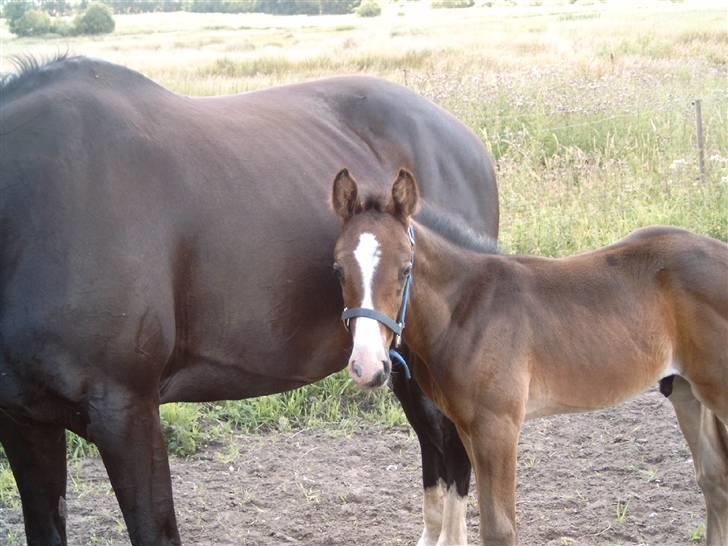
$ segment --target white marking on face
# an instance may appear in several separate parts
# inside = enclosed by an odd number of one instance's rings
[[[354,256],[360,269],[363,283],[363,294],[362,301],[359,307],[370,309],[374,309],[372,290],[373,279],[381,256],[380,244],[372,233],[362,233],[359,238],[359,242],[354,252]],[[379,324],[376,320],[360,316],[357,320],[353,343],[355,347],[359,346],[368,347],[374,349],[383,342],[381,336]]]
[[[354,255],[362,273],[363,287],[363,298],[360,307],[373,309],[372,292],[372,281],[381,255],[380,246],[375,236],[371,233],[360,233],[358,245],[354,251]]]

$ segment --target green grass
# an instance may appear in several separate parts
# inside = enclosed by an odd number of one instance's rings
[[[13,475],[8,463],[2,456],[0,456],[0,506],[6,507],[16,510],[20,508],[20,500]],[[5,455],[2,452],[0,449],[0,455]]]
[[[620,500],[618,500],[615,506],[615,519],[617,523],[622,524],[624,523],[627,517],[630,502],[628,501],[624,502]]]
[[[235,430],[253,432],[294,428],[351,428],[361,418],[378,421],[391,426],[398,426],[406,424],[399,405],[388,390],[366,392],[356,387],[349,381],[347,372],[341,372],[310,386],[278,395],[266,396],[244,401],[230,401],[204,405],[207,416]]]
[[[700,523],[695,529],[691,530],[689,534],[691,542],[702,542],[705,537],[705,527],[704,523]]]

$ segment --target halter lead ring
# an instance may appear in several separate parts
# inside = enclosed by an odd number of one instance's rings
[[[350,319],[360,317],[369,318],[377,321],[382,324],[395,334],[389,353],[390,358],[403,367],[407,379],[411,380],[411,371],[405,359],[397,350],[401,344],[402,335],[405,325],[406,314],[410,295],[412,280],[412,271],[406,276],[402,302],[399,313],[398,320],[395,321],[385,314],[374,309],[358,307],[356,308],[344,308],[341,317],[347,330],[350,330]],[[409,225],[407,231],[408,235],[413,251],[412,262],[414,266],[414,256],[415,238],[413,226]]]

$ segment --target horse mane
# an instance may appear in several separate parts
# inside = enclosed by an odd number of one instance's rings
[[[44,59],[35,56],[31,54],[22,54],[14,55],[9,58],[10,63],[14,66],[15,72],[0,74],[0,95],[5,95],[16,89],[22,84],[42,73],[46,68],[69,59],[75,58],[67,51],[63,52],[59,52],[52,56]]]
[[[451,213],[435,207],[425,201],[421,209],[415,216],[415,220],[444,238],[451,243],[461,248],[483,254],[498,254],[497,241],[486,235],[478,232],[468,225],[464,219]],[[387,212],[388,197],[384,194],[374,194],[366,196],[357,206],[355,213],[373,211],[382,213]]]
[[[498,249],[497,241],[486,235],[475,230],[461,217],[434,207],[426,202],[415,219],[453,244],[461,248],[483,254],[498,254]]]

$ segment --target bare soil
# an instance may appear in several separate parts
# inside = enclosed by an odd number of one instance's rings
[[[421,531],[420,454],[415,436],[408,430],[365,425],[355,433],[306,430],[293,432],[235,436],[230,443],[210,445],[191,458],[171,460],[179,524],[185,545],[414,545]],[[642,544],[658,546],[695,544],[690,535],[705,519],[703,500],[695,480],[691,457],[678,428],[670,403],[654,390],[619,408],[595,413],[552,417],[527,423],[520,441],[518,503],[520,542],[524,545],[621,545]],[[123,521],[100,460],[88,458],[69,470],[69,544],[128,544]],[[0,544],[22,544],[22,517],[18,508],[0,507]],[[467,518],[471,544],[478,544],[477,506],[472,494]]]

